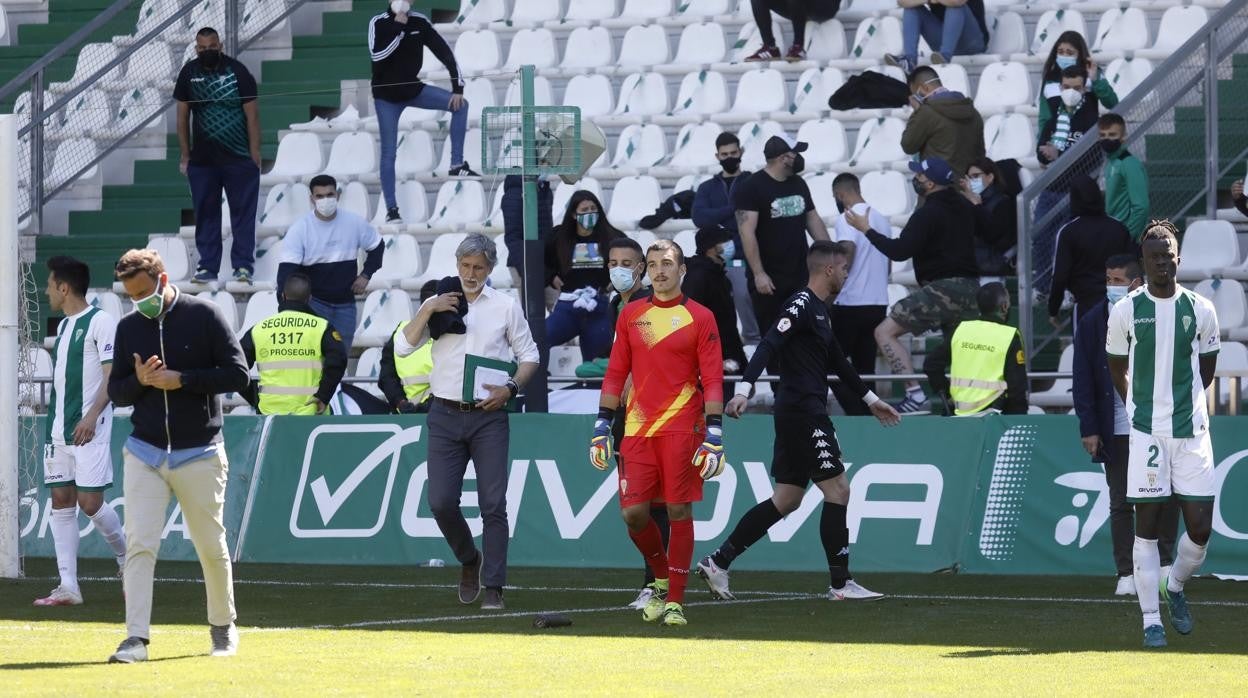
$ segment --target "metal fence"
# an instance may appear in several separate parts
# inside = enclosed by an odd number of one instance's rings
[[[306,0],[144,0],[133,34],[104,43],[90,43],[108,22],[135,4],[135,0],[118,0],[0,89],[0,100],[14,99],[14,112],[19,118],[19,220],[39,231],[44,205],[79,179],[93,175],[105,157],[145,129],[160,125],[158,121],[172,104],[172,88],[178,72],[185,62],[195,57],[194,33],[203,26],[218,28],[226,53],[236,56],[279,25]],[[53,62],[72,54],[78,55],[74,75],[66,82],[50,83],[46,75]]]
[[[1215,216],[1219,181],[1235,168],[1241,168],[1248,153],[1248,127],[1220,133],[1219,120],[1227,121],[1226,101],[1234,83],[1224,82],[1231,78],[1233,57],[1248,38],[1248,0],[1231,0],[1204,26],[1160,64],[1112,109],[1128,123],[1124,146],[1144,163],[1150,182],[1150,218],[1170,218],[1182,227],[1181,218]],[[1059,336],[1049,325],[1033,327],[1033,305],[1046,302],[1053,265],[1054,241],[1057,230],[1070,218],[1069,185],[1075,175],[1101,176],[1105,160],[1096,143],[1097,137],[1090,133],[1066,151],[1019,195],[1018,218],[1019,242],[1018,249],[1020,328],[1033,356]],[[1146,56],[1131,55],[1129,61],[1149,60]]]

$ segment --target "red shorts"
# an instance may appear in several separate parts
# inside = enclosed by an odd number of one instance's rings
[[[624,437],[621,446],[622,466],[619,470],[619,487],[621,508],[658,500],[678,504],[702,501],[703,481],[692,464],[692,459],[702,440],[702,435],[691,433],[657,435],[653,437]]]

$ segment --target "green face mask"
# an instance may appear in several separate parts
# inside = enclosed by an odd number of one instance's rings
[[[145,317],[152,319],[158,318],[163,311],[164,302],[163,297],[164,286],[168,283],[162,278],[155,291],[150,295],[134,302],[136,311]]]

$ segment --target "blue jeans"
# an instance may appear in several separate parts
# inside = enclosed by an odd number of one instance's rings
[[[399,119],[404,109],[409,107],[426,109],[447,110],[452,93],[432,85],[424,85],[416,98],[403,102],[393,102],[375,98],[374,107],[377,115],[380,138],[380,178],[383,195],[387,209],[396,207],[395,184],[395,163],[397,148],[397,134]],[[464,162],[463,146],[467,127],[468,105],[466,99],[460,109],[451,113],[450,133],[451,139],[451,152],[450,161],[452,168]]]
[[[309,304],[315,313],[330,322],[341,335],[346,350],[349,354],[356,329],[357,310],[354,302],[337,304],[324,302],[314,297],[310,299]]]
[[[223,253],[221,208],[223,190],[230,207],[233,242],[231,250],[231,262],[234,269],[254,270],[255,232],[260,170],[250,158],[241,158],[235,161],[221,165],[188,165],[187,175],[191,191],[196,223],[195,239],[199,257],[198,268],[206,270],[215,275],[219,273]]]
[[[579,337],[582,360],[587,362],[608,354],[612,341],[613,330],[607,296],[599,293],[596,308],[592,311],[574,307],[573,301],[558,301],[546,319],[546,337],[550,346],[558,346],[566,343],[575,337]]]
[[[911,63],[917,65],[918,42],[921,34],[933,51],[939,52],[946,57],[957,55],[970,55],[982,53],[986,47],[982,32],[978,23],[968,6],[956,7],[946,7],[943,22],[926,6],[907,8],[903,11],[903,35],[904,53]]]

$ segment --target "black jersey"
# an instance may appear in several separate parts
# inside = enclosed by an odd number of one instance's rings
[[[833,334],[826,305],[812,290],[805,288],[788,299],[774,326],[770,328],[754,353],[744,374],[743,381],[753,383],[759,378],[773,355],[779,356],[779,380],[774,389],[776,413],[827,414],[828,375],[833,372],[861,399],[869,390],[851,365]]]

